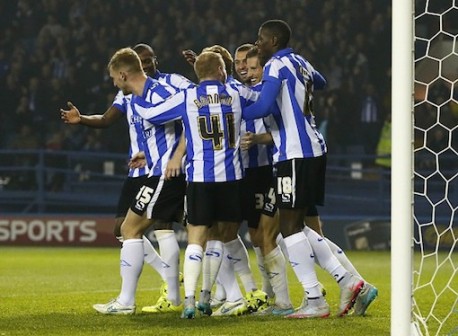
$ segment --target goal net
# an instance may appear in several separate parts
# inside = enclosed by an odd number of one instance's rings
[[[414,13],[414,121],[413,125],[414,155],[413,198],[414,203],[413,220],[413,246],[414,250],[412,286],[412,315],[418,334],[429,335],[458,335],[458,256],[456,252],[458,236],[458,71],[458,0],[416,0]]]

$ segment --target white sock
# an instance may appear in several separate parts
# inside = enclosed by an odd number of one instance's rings
[[[207,241],[205,253],[203,262],[202,271],[202,290],[207,290],[205,291],[211,292],[212,287],[215,281],[222,261],[224,245],[221,241],[214,240]]]
[[[185,251],[183,268],[185,297],[195,296],[197,285],[198,280],[201,272],[202,267],[203,253],[203,249],[200,245],[194,244],[188,244],[188,245]]]
[[[146,236],[143,236],[142,242],[143,240],[144,256],[144,262],[150,265],[153,269],[157,271],[163,281],[167,281],[166,280],[163,264],[163,261],[160,255],[159,255],[150,241]]]
[[[285,245],[284,240],[284,239],[281,233],[280,232],[277,236],[276,241],[277,245],[281,248],[283,254],[286,259],[289,259],[288,251]]]
[[[180,251],[174,230],[158,230],[155,231],[160,251],[161,257],[164,263],[164,273],[168,284],[167,299],[171,301],[175,305],[179,305],[181,301],[179,287],[179,261]]]
[[[135,305],[135,296],[139,277],[142,271],[144,250],[143,249],[143,239],[128,239],[123,242],[120,254],[121,261],[120,264],[120,271],[122,279],[122,286],[120,295],[118,297],[119,302],[124,305]]]
[[[216,280],[216,286],[215,291],[213,297],[221,301],[224,300],[226,300],[226,292],[224,286],[222,285],[220,277],[221,277],[221,270],[222,264],[218,273]],[[224,254],[223,256],[223,261],[224,259]]]
[[[343,266],[346,269],[351,273],[363,279],[363,278],[359,273],[355,267],[353,265],[344,252],[340,247],[333,242],[327,238],[325,238],[325,240],[329,246],[332,252],[340,262]]]
[[[308,298],[312,299],[322,296],[318,284],[318,280],[314,268],[314,257],[312,249],[303,231],[284,238],[285,244],[288,250],[290,263],[299,281],[302,285],[306,293]]]
[[[265,265],[265,269],[269,277],[271,285],[275,294],[275,303],[282,307],[291,307],[291,301],[289,296],[287,276],[286,273],[286,264],[284,256],[279,246],[276,247],[276,248],[267,254],[264,258]]]
[[[239,235],[238,235],[236,239],[225,244],[225,248],[228,249],[228,253],[229,259],[231,259],[234,266],[235,271],[239,277],[245,289],[246,293],[257,290],[257,286],[253,277],[249,263],[248,252]]]
[[[230,302],[234,302],[242,298],[243,296],[241,292],[240,288],[235,275],[234,266],[232,260],[228,258],[229,251],[225,247],[224,249],[223,256],[220,268],[218,274],[218,279],[220,283],[220,287],[224,287],[226,296],[225,295],[226,300]]]
[[[343,277],[347,271],[340,263],[338,259],[334,255],[326,242],[323,237],[313,230],[305,226],[303,230],[311,246],[316,259],[318,260],[319,265],[338,281],[340,281]]]
[[[262,291],[264,291],[269,297],[273,297],[274,296],[274,292],[270,283],[269,278],[265,269],[264,262],[264,256],[262,255],[261,248],[259,247],[253,247],[256,256],[257,262],[258,267],[262,276]]]

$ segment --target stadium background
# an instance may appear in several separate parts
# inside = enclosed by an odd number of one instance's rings
[[[354,1],[280,0],[245,1],[115,0],[107,1],[35,0],[1,1],[0,4],[0,171],[0,244],[68,244],[83,245],[93,243],[81,230],[82,223],[99,227],[96,234],[114,244],[110,232],[111,220],[122,180],[125,176],[128,139],[125,122],[104,131],[65,125],[59,119],[59,110],[70,99],[84,114],[103,113],[113,100],[116,91],[105,69],[108,60],[116,49],[142,42],[151,44],[157,53],[160,71],[180,73],[195,81],[193,71],[181,56],[181,50],[188,49],[199,51],[208,45],[221,44],[233,53],[238,45],[256,40],[258,26],[267,19],[278,18],[287,21],[293,30],[292,47],[307,58],[328,80],[328,89],[316,95],[316,111],[317,123],[327,139],[330,154],[328,174],[326,206],[320,210],[328,236],[347,248],[389,249],[389,220],[390,202],[389,165],[377,165],[375,147],[367,144],[378,142],[382,128],[390,113],[391,4],[389,0],[361,1],[355,9]],[[365,125],[361,121],[361,109],[370,89],[377,106],[377,131],[370,135],[364,134]],[[438,85],[430,94],[438,95],[444,92]],[[425,23],[420,28],[427,32],[430,27]],[[427,118],[428,113],[422,113],[418,119]]]

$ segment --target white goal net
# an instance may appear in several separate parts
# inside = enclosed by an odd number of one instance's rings
[[[417,0],[415,4],[414,24],[415,29],[414,44],[414,172],[413,190],[414,210],[414,232],[413,289],[413,321],[423,335],[458,335],[458,254],[456,253],[458,237],[458,40],[458,0]]]

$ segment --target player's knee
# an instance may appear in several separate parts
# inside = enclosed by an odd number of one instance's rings
[[[120,237],[121,235],[121,226],[124,220],[124,217],[117,217],[115,220],[115,224],[113,229],[113,233],[115,236],[116,237]]]

